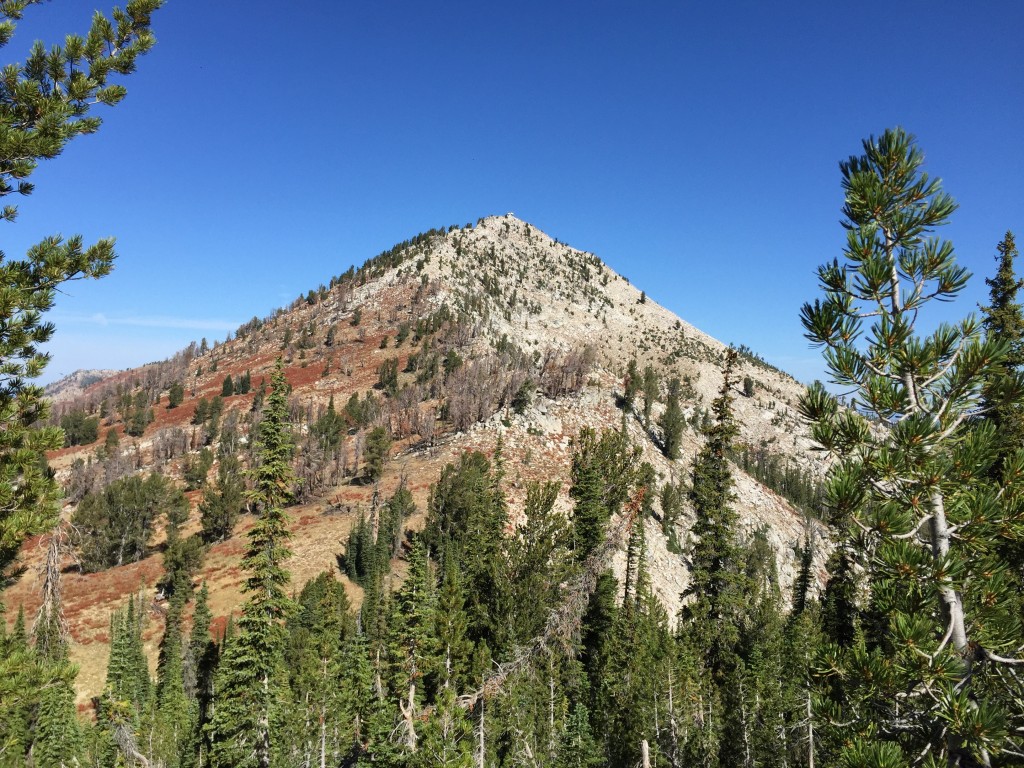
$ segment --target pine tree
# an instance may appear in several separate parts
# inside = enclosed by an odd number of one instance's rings
[[[668,393],[665,410],[662,416],[660,424],[663,432],[663,450],[666,457],[673,460],[678,459],[680,451],[683,431],[686,421],[680,406],[681,384],[677,377],[673,377],[668,383]]]
[[[555,509],[560,484],[552,482],[542,483],[531,482],[527,486],[523,513],[525,520],[514,536],[506,542],[508,566],[510,617],[514,644],[524,644],[543,630],[550,610],[558,601],[560,589],[570,570],[569,552],[570,530],[564,515]]]
[[[184,387],[181,382],[174,382],[169,386],[168,393],[168,409],[174,409],[181,405],[184,399]]]
[[[141,597],[137,600],[133,595],[125,609],[111,617],[110,632],[110,653],[104,690],[97,704],[96,723],[99,734],[98,756],[101,764],[114,766],[121,759],[130,765],[137,761],[140,755],[144,758],[139,736],[151,723],[152,685],[142,642],[142,627],[144,616]]]
[[[187,696],[184,677],[183,618],[186,596],[192,590],[179,587],[172,595],[165,625],[164,635],[161,641],[156,696],[156,752],[163,764],[170,768],[186,764],[198,714],[198,705]]]
[[[233,456],[223,456],[219,461],[216,486],[205,488],[199,507],[203,539],[208,542],[220,541],[230,537],[245,504],[244,484],[241,477],[239,460]]]
[[[114,258],[114,240],[107,238],[87,247],[80,236],[52,236],[31,248],[25,261],[0,259],[0,282],[6,294],[0,313],[0,424],[0,579],[5,575],[25,537],[51,528],[57,517],[58,487],[44,460],[44,452],[62,447],[65,438],[58,427],[35,428],[36,423],[45,423],[50,409],[40,386],[29,383],[41,374],[50,357],[38,349],[53,337],[54,325],[42,321],[42,315],[52,307],[59,285],[70,280],[102,277],[110,272]],[[87,36],[68,35],[64,45],[48,50],[37,40],[23,64],[10,64],[0,103],[0,198],[13,194],[30,195],[34,186],[28,180],[40,161],[58,156],[67,143],[79,135],[97,132],[102,120],[89,114],[90,106],[99,103],[110,106],[120,102],[127,90],[112,81],[116,75],[133,72],[137,58],[152,48],[151,16],[162,0],[130,0],[114,25],[98,12]],[[31,0],[17,0],[0,7],[0,48],[10,42],[27,6],[34,4]],[[18,208],[10,204],[0,211],[0,219],[13,223]]]
[[[568,719],[560,741],[557,757],[554,763],[555,768],[596,768],[604,763],[604,759],[592,733],[589,721],[589,713],[585,704],[579,703],[573,707]]]
[[[682,608],[678,629],[682,655],[694,668],[709,714],[700,716],[706,725],[695,734],[689,749],[708,766],[732,764],[738,731],[742,736],[744,704],[743,689],[745,672],[740,646],[748,599],[743,559],[738,538],[736,514],[732,507],[732,475],[728,460],[737,430],[732,411],[735,367],[738,355],[733,348],[725,354],[722,385],[712,405],[714,420],[705,433],[705,444],[693,461],[690,497],[694,512],[693,536],[697,539],[690,544],[690,582],[682,597],[688,600]]]
[[[510,641],[507,619],[509,609],[507,568],[508,562],[505,553],[504,534],[508,521],[508,507],[500,484],[502,476],[500,471],[495,471],[487,457],[480,452],[468,452],[461,456],[458,465],[449,464],[442,471],[437,483],[432,487],[428,501],[428,516],[422,540],[447,568],[448,558],[453,558],[463,578],[470,637],[475,643],[486,643],[492,653],[504,648]]]
[[[656,372],[651,365],[647,365],[644,369],[642,379],[642,389],[644,397],[643,418],[644,428],[649,430],[653,405],[657,401],[659,394],[659,380]]]
[[[284,510],[294,483],[291,461],[292,444],[287,423],[287,398],[289,389],[282,362],[279,358],[272,379],[271,391],[266,399],[256,441],[257,466],[250,471],[253,485],[249,498],[259,516],[249,533],[249,547],[242,564],[248,573],[244,588],[248,597],[238,624],[239,634],[227,647],[220,666],[217,704],[210,726],[212,747],[210,756],[211,766],[256,766],[270,768],[275,744],[277,719],[280,715],[282,664],[285,637],[283,623],[291,604],[285,589],[291,576],[283,566],[290,554],[285,544],[289,536],[288,517]]]
[[[36,728],[36,742],[33,752],[33,764],[39,768],[68,768],[79,763],[82,750],[82,732],[76,716],[74,680],[77,670],[67,665],[58,668],[59,675],[41,690]]]
[[[623,406],[625,411],[632,412],[634,408],[636,397],[641,385],[641,376],[637,366],[637,362],[635,358],[631,358],[628,364],[626,375],[623,384]]]
[[[418,537],[413,544],[407,576],[393,603],[388,647],[391,672],[391,688],[397,697],[401,720],[396,741],[411,753],[417,752],[419,737],[417,726],[425,694],[427,674],[439,665],[437,641],[434,631],[436,595],[436,584],[424,544]]]
[[[208,765],[209,741],[206,731],[212,710],[215,673],[219,662],[219,649],[210,636],[212,616],[208,604],[209,590],[205,580],[196,597],[192,620],[192,625],[183,662],[183,682],[189,701],[195,706],[195,719],[189,741],[188,754],[194,757],[199,767]]]
[[[1017,375],[1024,371],[1024,313],[1016,295],[1024,283],[1015,276],[1014,260],[1018,254],[1013,233],[1008,231],[997,247],[999,265],[995,276],[984,281],[990,289],[990,304],[982,308],[984,329],[987,335],[1006,344],[1007,350],[1002,362],[990,374],[983,390],[984,399],[989,409],[986,418],[994,424],[1002,444],[1001,454],[1010,454],[1024,443],[1024,404],[1001,396],[1002,380],[1007,376]],[[1001,469],[1001,460],[996,466]]]
[[[834,516],[849,521],[866,565],[873,626],[847,650],[832,646],[819,665],[850,682],[843,696],[843,719],[851,724],[840,736],[847,745],[840,759],[856,765],[883,765],[883,753],[951,765],[993,765],[1000,752],[1024,752],[1019,743],[1024,712],[1003,671],[1011,668],[1021,634],[1020,617],[1009,612],[1007,567],[1000,544],[1024,536],[1023,452],[1005,456],[1002,476],[993,482],[990,470],[998,455],[998,436],[990,421],[968,430],[965,424],[981,403],[981,388],[1007,355],[1008,344],[991,334],[983,340],[981,324],[972,317],[920,337],[916,324],[931,300],[952,300],[966,284],[968,273],[956,264],[952,244],[930,236],[957,206],[922,169],[923,155],[911,136],[898,128],[863,142],[863,154],[842,163],[847,243],[844,258],[818,268],[825,297],[803,307],[802,318],[809,340],[822,346],[832,381],[855,394],[860,407],[886,426],[872,429],[860,415],[843,409],[820,383],[810,387],[800,406],[812,423],[813,437],[837,459],[826,491]],[[1024,385],[1019,375],[1002,379],[998,401],[1019,402]]]
[[[692,544],[690,582],[683,596],[693,599],[683,610],[683,620],[688,632],[702,634],[697,646],[702,648],[709,671],[714,679],[720,679],[734,663],[735,649],[738,639],[738,613],[742,592],[741,556],[739,552],[736,515],[732,507],[732,477],[728,459],[737,430],[732,411],[736,350],[730,349],[726,351],[722,385],[712,407],[715,421],[706,434],[706,443],[693,461],[690,497],[695,518],[691,533],[697,538]]]
[[[581,563],[604,539],[605,527],[613,515],[617,513],[628,498],[639,478],[639,449],[632,445],[624,432],[606,431],[599,436],[592,429],[584,428],[575,441],[571,472],[570,497],[574,500],[572,546],[576,560]]]
[[[299,596],[297,610],[288,621],[289,645],[286,654],[291,696],[284,718],[287,724],[283,735],[286,746],[278,750],[304,765],[336,765],[350,746],[344,735],[346,717],[342,706],[343,698],[339,684],[342,645],[349,631],[348,602],[344,589],[331,574],[326,572],[307,582]]]
[[[414,765],[426,768],[470,768],[474,765],[472,752],[473,740],[473,729],[466,709],[459,705],[454,687],[446,683],[440,693],[430,716],[423,728],[423,737]]]

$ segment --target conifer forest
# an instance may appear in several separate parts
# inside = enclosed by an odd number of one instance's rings
[[[64,282],[107,275],[114,260],[113,241],[52,236],[19,257],[0,261],[0,766],[203,768],[453,768],[798,768],[971,768],[1024,765],[1024,324],[1013,233],[994,233],[988,304],[950,324],[930,319],[938,302],[955,302],[970,276],[939,232],[958,206],[926,168],[915,136],[893,127],[867,139],[839,166],[845,248],[817,267],[818,293],[793,311],[824,360],[830,383],[801,387],[789,413],[759,375],[784,377],[747,348],[717,347],[680,331],[678,351],[641,338],[617,359],[598,348],[542,348],[488,329],[522,314],[537,329],[545,315],[520,280],[515,294],[488,272],[455,300],[432,304],[431,247],[452,242],[450,267],[499,256],[471,251],[460,227],[426,232],[320,286],[270,318],[254,319],[223,345],[195,345],[130,384],[94,385],[92,399],[52,405],[36,383],[54,327],[44,318]],[[57,48],[36,47],[0,75],[0,196],[30,195],[35,167],[79,136],[103,131],[97,112],[115,107],[150,47],[161,0],[133,0]],[[519,476],[534,457],[504,441],[428,453],[485,423],[509,425],[561,398],[580,398],[608,396],[611,423],[582,425],[567,439],[567,472]],[[158,576],[126,587],[95,631],[105,636],[95,684],[83,679],[65,604],[65,583],[152,562]],[[297,577],[299,511],[342,489],[365,494],[366,505],[323,504],[321,519],[341,521],[331,568]],[[749,487],[769,496],[799,522],[800,538],[782,552],[766,525],[749,524],[741,497]],[[609,274],[595,257],[574,263],[573,299],[584,315],[607,316]],[[743,421],[761,405],[772,428],[804,431],[813,450],[784,452],[780,442],[750,440]],[[392,315],[359,298],[384,273],[401,276],[408,316]],[[314,404],[295,395],[357,376],[363,367],[349,347],[381,360],[364,385]],[[232,552],[237,602],[215,595],[212,551]],[[0,47],[9,43],[16,24],[39,0],[0,2]],[[655,586],[666,558],[687,575],[669,602]],[[409,476],[398,455],[444,455],[428,472]],[[329,303],[345,308],[341,322],[292,321]],[[29,572],[39,575],[30,600],[11,599]],[[700,377],[672,367],[685,357],[704,367]],[[649,311],[647,294],[637,291],[628,313]],[[13,227],[18,207],[9,204],[0,217]],[[527,224],[522,242],[540,242]]]

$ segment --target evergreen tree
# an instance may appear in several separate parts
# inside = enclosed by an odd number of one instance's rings
[[[525,518],[516,535],[507,542],[509,598],[512,614],[509,621],[515,644],[524,644],[543,631],[551,607],[557,604],[561,586],[569,572],[570,529],[564,515],[555,510],[559,483],[528,483],[523,512]]]
[[[465,608],[466,600],[461,579],[454,558],[447,558],[437,598],[433,631],[436,639],[439,661],[438,668],[434,670],[435,677],[441,681],[441,687],[448,685],[454,687],[456,691],[468,690],[473,681],[473,645],[468,636],[469,623]]]
[[[990,374],[982,392],[988,411],[985,417],[994,424],[1002,444],[1001,455],[1012,454],[1019,446],[1024,445],[1024,403],[1003,397],[1000,391],[1005,388],[1004,378],[1024,373],[1024,313],[1016,295],[1024,283],[1015,276],[1014,260],[1018,254],[1013,233],[1008,231],[997,247],[998,268],[994,277],[984,280],[990,291],[990,304],[982,308],[984,329],[987,335],[1004,343],[1007,349],[1001,363]],[[996,468],[1000,470],[1003,462],[999,461]]]
[[[183,402],[184,396],[184,387],[181,382],[173,382],[168,389],[168,409],[177,408]]]
[[[259,517],[249,533],[249,547],[242,564],[248,573],[244,588],[248,597],[238,624],[240,633],[227,647],[220,666],[217,703],[210,725],[212,766],[257,766],[267,768],[271,765],[282,696],[283,623],[291,604],[285,589],[291,577],[283,564],[290,555],[285,543],[290,536],[285,508],[294,479],[291,463],[292,444],[287,421],[287,398],[289,389],[282,362],[279,358],[272,379],[272,386],[264,407],[256,441],[257,466],[250,470],[253,486],[248,497]]]
[[[385,427],[376,427],[366,435],[364,454],[366,464],[365,469],[366,479],[374,483],[380,479],[391,449],[391,439]]]
[[[637,362],[635,358],[631,358],[628,364],[625,378],[623,384],[623,408],[628,412],[633,411],[635,404],[636,397],[641,385],[641,376],[637,366]]]
[[[589,719],[589,713],[585,704],[579,703],[572,708],[559,744],[558,753],[554,764],[555,768],[596,768],[604,764],[604,759],[591,730]]]
[[[706,434],[706,443],[693,462],[690,498],[694,511],[692,534],[690,583],[683,595],[693,600],[684,607],[682,619],[689,633],[699,632],[704,636],[698,641],[712,677],[719,680],[734,662],[735,647],[738,640],[738,613],[743,590],[741,564],[735,512],[732,507],[732,477],[728,459],[737,430],[733,415],[733,373],[737,357],[735,350],[728,349],[723,368],[723,382],[718,396],[711,406],[716,419]]]
[[[572,462],[570,496],[574,500],[572,545],[576,561],[581,562],[603,541],[607,523],[620,509],[628,498],[639,477],[639,449],[631,445],[625,432],[605,431],[599,437],[592,429],[584,428],[576,440]]]
[[[666,457],[673,460],[678,459],[680,451],[683,431],[686,421],[680,406],[681,384],[677,377],[673,377],[668,383],[668,395],[666,403],[666,407],[661,419],[661,426],[663,433],[663,450]]]
[[[432,487],[428,500],[428,516],[423,535],[423,543],[436,553],[445,568],[450,557],[456,563],[464,582],[470,638],[477,643],[486,643],[492,653],[509,643],[507,560],[505,556],[504,533],[508,520],[507,504],[500,486],[501,472],[492,470],[491,463],[483,453],[467,452],[462,455],[458,465],[449,464],[442,471],[438,482]]]
[[[732,507],[732,477],[728,459],[737,430],[732,411],[736,350],[728,349],[725,356],[722,387],[712,405],[714,421],[705,434],[705,444],[693,461],[690,498],[694,511],[692,533],[697,539],[690,544],[690,582],[682,597],[689,599],[680,613],[679,634],[684,656],[693,663],[713,715],[708,715],[706,728],[696,734],[699,744],[697,751],[706,765],[729,765],[737,729],[737,718],[743,713],[742,686],[744,675],[740,645],[746,599],[743,562],[736,529],[736,514]]]
[[[192,625],[183,662],[183,676],[184,686],[190,702],[194,703],[195,717],[187,754],[194,757],[199,767],[207,765],[210,748],[207,729],[212,711],[215,673],[219,662],[219,649],[209,635],[212,617],[208,604],[209,589],[205,581],[197,594],[193,612]]]
[[[459,705],[454,687],[446,682],[439,695],[429,718],[424,726],[422,741],[414,765],[426,768],[470,768],[474,765],[472,752],[473,730],[466,709]]]
[[[647,365],[643,371],[642,384],[642,389],[644,397],[643,418],[644,428],[649,430],[653,405],[657,401],[660,387],[657,373],[651,365]]]
[[[183,521],[187,515],[188,503],[182,491],[167,478],[155,473],[144,478],[138,475],[133,475],[114,481],[101,492],[87,494],[80,502],[72,518],[72,540],[78,550],[82,569],[87,572],[94,572],[131,562],[137,562],[148,554],[148,541],[161,517]]]
[[[142,627],[144,618],[141,595],[137,601],[134,596],[129,599],[127,607],[110,618],[110,653],[104,690],[97,703],[96,722],[99,733],[98,758],[102,765],[116,765],[120,759],[130,764],[137,761],[137,756],[142,755],[139,734],[149,727],[151,720],[152,685],[142,642]]]
[[[224,540],[230,537],[245,504],[245,492],[238,459],[233,456],[223,456],[219,461],[216,486],[205,488],[199,507],[203,539],[209,542]]]
[[[155,752],[164,765],[171,768],[187,764],[198,713],[198,705],[187,696],[184,677],[183,616],[188,590],[179,588],[173,593],[166,618],[164,635],[161,641],[156,694]]]
[[[348,602],[344,589],[331,574],[324,572],[308,582],[300,594],[296,613],[288,620],[289,646],[286,653],[291,695],[285,719],[288,724],[284,731],[285,753],[287,758],[303,765],[326,764],[336,765],[351,746],[342,692],[339,683],[342,646],[349,631]]]
[[[415,753],[419,744],[418,724],[424,699],[427,674],[438,666],[438,652],[434,630],[436,595],[436,584],[423,542],[418,537],[413,544],[407,576],[393,603],[388,648],[391,673],[390,688],[399,699],[398,706],[401,716],[399,729],[394,739],[410,752]]]
[[[39,768],[68,768],[79,763],[83,745],[82,731],[76,716],[74,680],[77,670],[65,664],[58,668],[60,674],[43,687],[40,693],[38,716],[36,723],[36,743],[32,751],[33,765]]]
[[[65,439],[59,428],[34,426],[47,420],[49,408],[41,387],[30,383],[42,374],[50,356],[38,350],[54,335],[54,326],[41,318],[52,306],[61,284],[74,279],[102,277],[110,272],[115,255],[113,239],[107,238],[86,247],[81,236],[51,236],[31,248],[25,260],[7,260],[0,255],[0,283],[6,295],[0,309],[0,424],[0,580],[5,576],[25,537],[48,530],[58,518],[58,486],[44,459],[45,451],[61,448]],[[96,13],[87,36],[68,35],[64,45],[48,49],[37,40],[24,63],[11,63],[0,99],[0,197],[31,194],[34,185],[28,181],[40,160],[55,158],[75,136],[97,132],[102,120],[88,112],[97,102],[111,107],[123,98],[127,90],[113,79],[133,71],[138,57],[152,48],[151,16],[162,0],[131,0],[113,23],[101,13]],[[33,0],[16,0],[0,7],[0,48],[11,41],[17,23]],[[7,205],[0,213],[0,219],[13,223],[17,215],[17,205]]]
[[[830,646],[819,666],[848,681],[839,720],[851,723],[839,737],[846,743],[840,760],[859,765],[893,764],[890,755],[953,765],[994,765],[1003,751],[1021,753],[1019,730],[1024,724],[1021,700],[1006,677],[1021,637],[1020,617],[1010,613],[1012,585],[1000,543],[1020,540],[1024,532],[1024,505],[1020,480],[1024,459],[1021,450],[1004,457],[1002,473],[993,481],[991,469],[999,453],[999,438],[990,421],[968,430],[965,423],[981,402],[981,389],[1005,359],[1009,344],[994,333],[983,339],[981,325],[973,317],[918,336],[917,321],[931,300],[952,300],[966,284],[968,273],[956,264],[952,245],[930,235],[946,221],[957,206],[936,181],[922,172],[923,155],[910,135],[898,128],[863,142],[863,154],[841,163],[845,199],[843,224],[848,231],[845,257],[818,268],[825,297],[803,307],[802,318],[809,340],[823,346],[832,381],[856,395],[859,406],[887,427],[873,430],[859,414],[843,410],[819,383],[808,390],[800,407],[813,424],[813,437],[837,459],[826,491],[833,514],[850,520],[866,565],[873,626],[847,650]],[[1024,382],[1016,375],[1003,377],[996,401],[1019,402]]]

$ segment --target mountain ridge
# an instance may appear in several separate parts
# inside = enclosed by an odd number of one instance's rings
[[[205,436],[206,424],[192,424],[202,399],[212,403],[224,390],[225,377],[251,377],[254,393],[281,356],[292,388],[291,407],[307,484],[292,511],[295,554],[290,563],[296,587],[325,568],[333,569],[351,525],[404,482],[418,505],[408,527],[421,526],[428,492],[443,466],[470,449],[494,456],[500,442],[513,518],[521,519],[526,483],[536,479],[562,479],[558,508],[569,514],[568,477],[573,442],[581,429],[627,429],[661,483],[684,481],[701,442],[698,427],[722,382],[719,368],[726,345],[673,315],[592,255],[559,242],[508,214],[483,218],[475,226],[432,231],[399,244],[262,319],[253,318],[224,343],[192,345],[168,360],[109,375],[56,404],[54,419],[76,410],[100,416],[102,426],[118,435],[124,474],[156,470],[178,481],[206,443],[222,446],[224,434]],[[151,554],[140,562],[90,574],[66,573],[65,586],[74,660],[81,665],[80,701],[99,691],[107,614],[141,584],[150,593],[160,575],[160,530],[150,539]],[[739,377],[750,379],[750,394],[738,392],[735,404],[741,444],[782,456],[809,473],[820,474],[820,465],[810,456],[810,439],[793,406],[802,387],[791,377],[747,354],[740,357]],[[649,425],[621,409],[623,374],[633,358],[684,382],[684,414],[693,425],[684,433],[682,457],[672,462],[662,454],[657,420],[664,406],[655,403]],[[736,504],[745,532],[763,530],[776,552],[782,589],[787,589],[796,572],[793,551],[805,531],[804,512],[736,468]],[[644,518],[654,590],[672,616],[687,582],[686,560],[672,549],[671,538],[684,542],[691,518],[685,510],[672,537],[664,533],[659,499]],[[211,545],[201,577],[210,583],[213,612],[223,622],[237,604],[246,516],[227,541]],[[332,401],[339,410],[355,395],[357,403],[376,402],[380,410],[367,425],[350,424],[341,459],[310,467],[315,457],[307,436]],[[51,462],[70,491],[65,516],[71,516],[83,467],[105,466],[101,487],[113,475],[100,438],[86,446],[70,446],[51,455]],[[378,487],[357,481],[369,425],[385,425],[395,445]],[[255,393],[225,395],[221,427],[232,423],[244,448]],[[33,609],[40,545],[25,549],[29,571],[8,593],[8,603]],[[126,434],[139,398],[155,417],[136,437]],[[157,602],[146,638],[152,659],[162,628]],[[189,491],[191,514],[185,533],[197,531],[200,491]],[[170,385],[181,383],[184,401],[176,408],[166,407]],[[527,405],[513,408],[513,399],[528,381],[535,390]],[[394,367],[394,390],[382,383],[384,365]],[[345,580],[351,599],[358,604],[361,588]]]

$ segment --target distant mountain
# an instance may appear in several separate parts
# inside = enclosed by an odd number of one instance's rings
[[[97,442],[56,452],[50,461],[68,488],[68,517],[83,494],[130,473],[158,470],[183,485],[205,446],[219,456],[235,453],[245,467],[251,461],[249,433],[259,409],[254,406],[278,356],[284,359],[291,388],[290,411],[298,448],[296,467],[302,481],[294,508],[291,570],[296,587],[323,570],[334,569],[351,527],[403,483],[412,491],[418,509],[406,525],[421,528],[429,489],[445,465],[471,449],[494,455],[499,443],[513,516],[520,519],[528,480],[560,480],[559,509],[572,510],[567,493],[573,441],[583,429],[626,429],[654,470],[654,489],[688,483],[691,461],[703,440],[699,429],[721,384],[725,345],[663,308],[592,254],[570,248],[510,214],[481,219],[475,226],[444,228],[421,234],[318,286],[274,314],[244,323],[229,341],[207,347],[194,344],[168,360],[123,372],[80,371],[46,388],[55,403],[54,419],[73,412],[101,419]],[[773,475],[812,486],[823,470],[794,406],[802,388],[792,377],[742,350],[735,409],[750,474],[736,466],[735,504],[746,532],[762,531],[775,549],[784,594],[795,576],[794,548],[805,535],[805,514],[794,502],[755,479]],[[72,569],[65,577],[65,610],[73,640],[72,658],[81,665],[80,698],[101,689],[109,613],[141,586],[151,596],[154,615],[145,637],[152,654],[163,628],[154,588],[161,571],[159,529],[149,542],[152,554],[141,561],[82,576]],[[674,523],[665,526],[660,493],[654,493],[643,521],[654,590],[673,616],[689,577],[679,546],[686,542],[692,517],[687,505]],[[240,557],[249,520],[244,516],[231,538],[210,546],[200,578],[210,584],[212,612],[222,620],[239,605]],[[670,377],[679,377],[686,425],[679,459],[665,458],[660,420]],[[641,393],[634,413],[623,410],[624,378],[632,360],[658,374],[658,395],[645,425]],[[34,610],[40,598],[42,546],[26,546],[27,573],[5,596],[8,605]],[[368,431],[380,425],[392,436],[392,449],[378,484],[364,480]],[[320,439],[329,407],[344,423],[337,446]],[[185,533],[199,530],[199,489],[187,492],[193,511]],[[181,386],[181,405],[168,407],[171,388]],[[351,600],[358,604],[362,589],[345,580]],[[105,448],[109,429],[119,437],[117,449]],[[215,420],[207,409],[223,394]]]
[[[54,403],[61,403],[73,401],[83,395],[86,390],[94,384],[117,373],[116,371],[108,369],[90,369],[88,370],[78,370],[56,381],[46,385],[45,390],[46,396]]]

